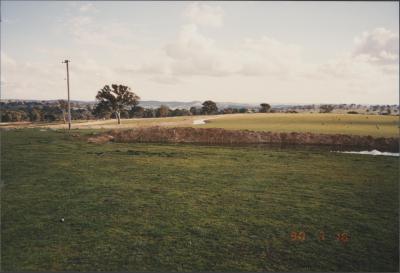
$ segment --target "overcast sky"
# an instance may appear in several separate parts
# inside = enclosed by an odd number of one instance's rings
[[[19,99],[53,99],[66,98],[66,70],[61,61],[67,58],[71,60],[70,67],[71,99],[93,100],[98,90],[106,84],[119,83],[127,85],[144,100],[185,101],[210,99],[215,101],[289,103],[346,103],[397,104],[399,99],[399,2],[393,2],[160,2],[117,2],[15,1],[1,1],[1,97]]]

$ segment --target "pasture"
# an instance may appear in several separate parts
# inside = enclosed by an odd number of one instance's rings
[[[123,129],[156,126],[177,127],[188,126],[204,128],[245,129],[259,131],[286,132],[306,132],[315,133],[338,134],[370,135],[376,137],[394,137],[399,135],[399,116],[366,115],[303,113],[294,114],[286,113],[249,113],[247,114],[238,114],[186,116],[158,118],[146,118],[122,119],[122,123],[118,125],[115,119],[107,120],[73,121],[73,128],[82,129],[114,129],[118,128]],[[0,124],[0,128],[46,128],[61,129],[66,128],[68,126],[59,122],[49,123],[24,123],[10,123]],[[203,125],[193,125],[194,120],[207,120],[207,124]]]
[[[73,130],[70,134],[62,130],[17,129],[1,132],[1,263],[3,271],[397,271],[399,267],[398,157],[389,157],[332,153],[323,148],[233,147],[180,144],[136,144],[110,143],[99,145],[86,143],[87,130]],[[233,126],[228,119],[215,119],[205,127],[224,122],[221,126]],[[254,126],[244,120],[240,126]],[[356,125],[366,129],[361,121]],[[392,129],[385,129],[387,134],[392,134]],[[382,123],[392,124],[385,119]]]
[[[304,113],[300,114],[278,113],[264,114],[266,113],[256,113],[254,114],[245,114],[223,115],[216,119],[208,121],[206,125],[200,125],[205,128],[243,129],[258,131],[289,132],[308,132],[315,133],[338,134],[369,135],[376,137],[394,137],[399,135],[399,116],[367,115],[337,114],[318,114]]]

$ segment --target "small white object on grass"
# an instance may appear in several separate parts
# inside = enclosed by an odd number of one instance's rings
[[[193,121],[193,125],[199,125],[206,124],[205,120],[203,119],[198,119],[200,120],[195,120]]]
[[[377,150],[374,150],[370,151],[332,151],[335,152],[339,153],[356,154],[370,155],[377,156],[379,155],[384,156],[395,156],[399,157],[400,156],[399,153],[383,152],[381,152]]]
[[[65,221],[63,217],[62,219],[61,217],[60,222],[64,222]]]

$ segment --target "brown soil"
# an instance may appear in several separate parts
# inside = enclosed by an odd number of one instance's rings
[[[104,143],[109,141],[122,142],[159,142],[182,143],[226,144],[289,144],[312,145],[325,145],[345,147],[360,147],[382,151],[399,152],[399,138],[375,138],[371,136],[346,135],[342,134],[325,134],[303,133],[291,132],[293,133],[284,133],[266,132],[243,130],[228,130],[217,128],[196,128],[184,127],[174,128],[148,127],[120,131],[114,130],[104,134],[88,139],[89,142],[98,143]]]
[[[105,143],[111,141],[115,140],[113,139],[115,138],[111,135],[107,134],[103,134],[95,137],[90,137],[88,140],[89,143],[94,143],[98,144]]]

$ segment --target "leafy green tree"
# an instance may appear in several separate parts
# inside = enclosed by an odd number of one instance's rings
[[[326,105],[321,105],[320,108],[320,113],[329,113],[333,111],[334,107],[333,105],[328,104]]]
[[[259,112],[263,113],[267,113],[270,112],[271,108],[270,104],[266,103],[261,103],[260,106],[261,107],[259,111]]]
[[[45,121],[49,121],[52,122],[57,120],[61,120],[63,118],[62,115],[62,111],[57,105],[53,105],[47,104],[49,105],[44,105],[42,109],[43,114],[43,118]]]
[[[44,120],[47,121],[52,122],[57,120],[57,116],[56,114],[51,112],[48,112],[44,114]]]
[[[62,112],[62,116],[64,124],[66,123],[66,114],[68,110],[68,105],[67,101],[63,100],[58,100],[58,104],[60,108],[60,109]]]
[[[29,117],[30,121],[35,122],[42,120],[42,115],[39,109],[34,108],[32,109],[31,109],[29,113]]]
[[[118,124],[120,124],[121,112],[125,110],[128,106],[134,106],[138,104],[140,99],[135,93],[131,92],[129,87],[123,85],[111,84],[111,89],[109,85],[105,85],[98,93],[96,97],[98,103],[96,106],[97,112],[110,112],[114,114],[118,120]]]
[[[189,110],[192,115],[197,115],[201,114],[201,109],[198,108],[194,106],[190,107],[190,110]]]
[[[169,107],[164,105],[162,105],[158,108],[157,108],[156,112],[156,116],[159,117],[167,117],[169,115],[170,111]]]
[[[110,109],[104,104],[98,104],[93,108],[92,113],[96,118],[107,119],[109,119],[111,117],[112,113]]]
[[[93,115],[91,111],[90,111],[86,108],[81,108],[79,109],[72,109],[71,112],[71,119],[76,120],[88,120],[93,119]]]
[[[4,122],[13,122],[28,121],[29,119],[28,113],[23,110],[2,110],[1,113],[1,121]]]
[[[218,112],[218,108],[215,102],[211,101],[212,100],[208,100],[203,102],[201,112],[206,115],[215,114]]]
[[[156,116],[156,111],[154,109],[150,109],[148,108],[144,110],[143,115],[144,118],[152,118]]]
[[[144,114],[145,109],[143,107],[139,106],[133,106],[129,112],[129,117],[132,118],[142,118]]]
[[[233,113],[233,109],[231,108],[227,108],[223,109],[222,113],[225,114],[232,114]]]
[[[4,122],[12,122],[12,113],[11,115],[10,111],[4,111],[4,109],[1,113],[1,121]]]
[[[122,118],[129,118],[129,111],[125,109],[121,111],[120,116]]]
[[[189,110],[185,109],[181,109],[177,108],[177,109],[172,110],[170,114],[172,116],[187,116],[191,115],[191,112]]]

